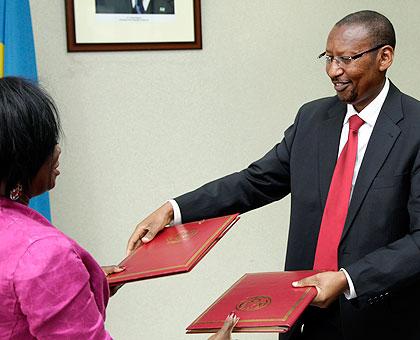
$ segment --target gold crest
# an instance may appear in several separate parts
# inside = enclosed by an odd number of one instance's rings
[[[242,311],[254,311],[262,309],[270,305],[271,303],[271,298],[268,296],[254,296],[246,299],[240,302],[236,307],[237,310]]]
[[[192,229],[190,230],[186,230],[180,231],[180,233],[174,236],[170,237],[167,238],[166,242],[169,244],[180,243],[190,239],[194,237],[198,232],[198,230],[196,229]]]

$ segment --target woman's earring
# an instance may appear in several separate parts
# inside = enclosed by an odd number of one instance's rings
[[[23,188],[21,184],[17,184],[15,188],[13,188],[10,192],[10,196],[9,194],[10,199],[14,201],[18,201],[21,197],[23,193]]]

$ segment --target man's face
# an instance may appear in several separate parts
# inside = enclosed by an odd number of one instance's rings
[[[352,61],[348,64],[340,64],[339,66],[335,60],[326,65],[326,70],[333,83],[335,89],[340,100],[346,103],[353,105],[358,112],[368,105],[379,93],[384,85],[385,73],[379,69],[379,60],[378,51],[374,51],[365,54],[361,57]],[[326,54],[330,56],[352,56],[375,47],[365,27],[360,25],[343,25],[332,29],[328,37],[326,49]]]

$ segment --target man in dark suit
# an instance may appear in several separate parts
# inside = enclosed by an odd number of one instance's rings
[[[238,212],[242,213],[262,206],[291,194],[291,216],[285,270],[319,269],[326,270],[298,282],[296,286],[316,286],[318,293],[311,307],[305,312],[300,322],[287,337],[291,339],[420,339],[420,184],[420,102],[402,93],[386,77],[386,72],[393,62],[395,43],[395,33],[392,25],[386,17],[374,11],[360,11],[347,16],[334,25],[327,39],[326,51],[319,56],[326,60],[326,70],[336,91],[337,96],[315,100],[301,107],[292,126],[286,130],[283,140],[264,156],[244,170],[216,180],[166,203],[140,223],[129,240],[128,251],[132,251],[141,241],[148,242],[172,220],[185,222]],[[348,164],[342,167],[342,159],[352,159],[350,176],[342,176],[350,170]],[[356,127],[351,124],[356,120],[361,123]],[[336,216],[344,208],[344,216]],[[323,261],[333,259],[332,265]]]
[[[174,0],[108,0],[96,0],[96,13],[103,13],[124,14],[122,13],[131,14],[174,14]]]

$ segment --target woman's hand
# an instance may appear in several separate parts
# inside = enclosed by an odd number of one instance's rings
[[[110,265],[108,266],[101,266],[102,269],[106,277],[107,276],[111,274],[116,273],[117,273],[121,272],[125,270],[125,267],[123,266],[119,267],[121,266],[114,265]]]
[[[210,337],[209,340],[231,340],[231,334],[233,329],[237,323],[238,323],[239,319],[233,311],[231,314],[229,314],[224,323],[223,327],[215,334]]]
[[[125,267],[121,266],[111,265],[109,266],[101,266],[101,268],[106,276],[111,275],[109,274],[117,273],[121,272],[125,270]],[[112,296],[124,285],[122,284],[120,285],[114,286],[110,286],[110,296]]]

